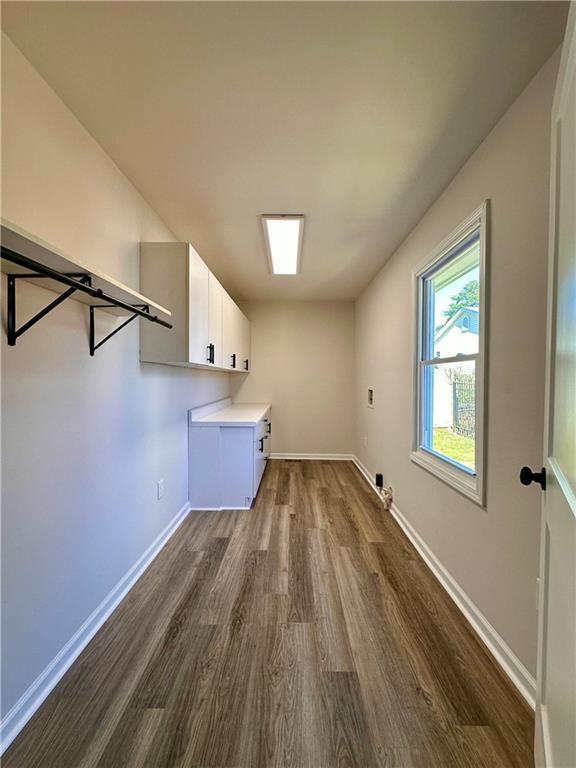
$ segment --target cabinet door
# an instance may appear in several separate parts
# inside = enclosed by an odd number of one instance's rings
[[[189,250],[188,257],[188,282],[189,332],[188,336],[189,346],[189,362],[199,364],[206,364],[208,360],[209,330],[209,269],[192,246],[188,246]]]
[[[249,371],[251,362],[251,329],[250,322],[246,316],[239,310],[239,340],[240,358],[239,369],[245,371]]]
[[[218,509],[222,506],[221,497],[220,462],[220,426],[210,427],[190,425],[188,433],[189,489],[189,500],[193,509]]]
[[[223,300],[225,293],[223,287],[210,271],[208,280],[209,287],[208,314],[209,344],[213,345],[212,361],[215,366],[222,367],[223,363],[223,332],[222,328],[223,316]]]
[[[140,359],[144,362],[175,364],[186,364],[189,360],[189,295],[188,291],[189,261],[188,243],[148,243],[142,242],[140,246],[140,284],[142,293],[153,296],[157,301],[170,309],[172,313],[170,320],[173,326],[172,330],[163,328],[156,324],[144,321],[140,322]]]
[[[221,471],[219,485],[222,507],[233,509],[250,508],[253,495],[253,453],[254,427],[220,427],[221,442],[220,447],[220,467]]]
[[[239,370],[241,366],[241,352],[239,344],[239,318],[240,310],[228,294],[224,292],[223,301],[223,366],[232,370]]]
[[[256,438],[254,444],[254,451],[253,496],[257,495],[260,483],[266,467],[269,450],[268,446],[269,438],[264,429],[265,425],[261,423],[261,429],[256,428]]]

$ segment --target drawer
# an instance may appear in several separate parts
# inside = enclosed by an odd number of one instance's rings
[[[261,421],[257,423],[256,430],[256,437],[259,438],[265,435],[271,434],[272,427],[271,416],[270,411],[268,411]]]
[[[262,477],[264,473],[267,464],[266,457],[259,453],[254,460],[254,480],[253,497],[256,497]]]
[[[270,436],[267,434],[262,434],[256,439],[254,448],[256,457],[265,458],[269,457],[270,451]]]

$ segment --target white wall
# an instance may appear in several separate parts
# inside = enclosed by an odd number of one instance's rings
[[[537,488],[520,486],[517,475],[522,464],[541,467],[543,434],[545,326],[550,110],[558,59],[555,55],[529,85],[359,299],[356,306],[356,381],[357,453],[370,472],[383,471],[386,482],[393,486],[397,507],[529,670],[535,672],[536,644],[536,587],[541,496]],[[491,200],[488,416],[487,508],[481,508],[410,461],[413,381],[413,313],[411,273],[459,223],[485,199]],[[376,407],[372,411],[364,405],[367,386],[376,387]]]
[[[69,300],[20,339],[15,348],[8,348],[2,331],[2,707],[5,714],[108,593],[187,501],[187,409],[229,395],[229,375],[139,364],[138,327],[135,322],[89,358],[86,307]],[[139,240],[174,239],[158,217],[6,37],[2,37],[3,216],[84,261],[137,288]],[[18,313],[20,322],[55,297],[44,289],[25,283],[18,285]],[[165,478],[165,498],[156,501],[156,480]]]
[[[273,406],[272,453],[353,454],[353,425],[354,305],[349,302],[246,302],[242,307],[252,323],[252,371],[249,375],[232,379],[237,400],[244,402],[271,401]]]

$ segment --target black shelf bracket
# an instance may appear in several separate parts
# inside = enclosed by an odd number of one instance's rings
[[[19,328],[16,327],[17,319],[17,297],[16,288],[17,280],[24,279],[46,278],[46,275],[38,273],[31,273],[27,274],[9,274],[7,277],[7,342],[9,346],[15,346],[17,338],[21,336],[39,321],[78,290],[77,287],[70,287],[54,300],[47,305]],[[91,279],[89,275],[81,273],[72,273],[65,276],[78,280],[83,285],[91,285]]]
[[[95,343],[95,325],[94,310],[100,308],[104,309],[115,305],[107,304],[103,304],[101,305],[90,305],[90,312],[89,341],[90,351],[90,355],[94,357],[95,351],[121,330],[137,318],[141,316],[140,313],[134,313],[126,320],[118,326],[97,343]],[[149,314],[149,305],[134,305],[134,309],[140,309]]]
[[[14,251],[2,245],[1,258],[28,270],[26,273],[8,274],[7,317],[8,346],[14,346],[17,339],[60,304],[78,291],[87,294],[92,298],[101,300],[103,304],[90,304],[90,356],[94,355],[95,350],[136,318],[140,317],[170,329],[173,325],[150,313],[150,305],[142,304],[133,305],[106,293],[102,289],[93,287],[91,275],[83,273],[68,273],[60,272]],[[65,291],[19,328],[16,327],[16,283],[18,279],[29,279],[47,278],[68,286]],[[130,313],[130,317],[99,342],[95,344],[94,317],[94,308],[119,308]]]

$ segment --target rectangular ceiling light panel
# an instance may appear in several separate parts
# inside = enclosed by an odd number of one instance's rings
[[[266,215],[261,216],[272,272],[276,275],[296,275],[300,269],[300,258],[301,254],[304,219],[304,215]]]

